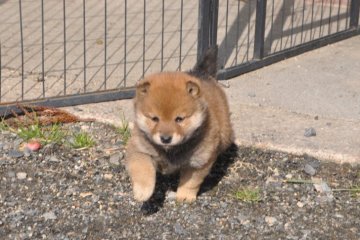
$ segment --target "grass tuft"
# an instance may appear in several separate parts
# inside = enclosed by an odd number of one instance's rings
[[[95,142],[89,134],[85,132],[78,132],[80,133],[75,133],[73,134],[73,138],[71,142],[70,143],[71,146],[76,149],[85,148],[89,148],[95,145]]]
[[[127,143],[131,136],[131,131],[129,126],[129,122],[125,119],[124,113],[121,118],[121,126],[117,128],[116,127],[116,131],[121,135],[121,138],[125,145]]]
[[[244,202],[251,203],[259,202],[261,199],[260,194],[260,190],[257,188],[242,188],[244,189],[237,190],[234,194],[236,199]]]

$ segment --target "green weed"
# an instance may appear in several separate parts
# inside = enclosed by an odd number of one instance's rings
[[[83,148],[89,148],[95,145],[95,141],[93,139],[88,133],[84,132],[78,132],[80,133],[75,133],[73,134],[73,138],[71,142],[70,141],[70,145],[74,148],[78,149]]]
[[[119,133],[121,137],[121,138],[125,145],[127,143],[131,136],[131,131],[129,126],[129,122],[125,119],[124,113],[121,118],[121,126],[117,128],[116,129],[117,133]]]
[[[260,190],[257,188],[245,188],[235,191],[234,195],[236,199],[244,202],[251,203],[259,202],[261,199],[260,194]]]

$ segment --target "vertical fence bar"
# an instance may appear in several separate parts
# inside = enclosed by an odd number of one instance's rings
[[[65,1],[67,0],[63,0],[63,43],[64,41],[63,50],[64,54],[63,59],[63,68],[64,86],[64,95],[66,95],[67,82],[66,81],[66,76],[67,70],[66,72],[67,64],[66,60],[67,62],[66,38],[66,5]]]
[[[304,26],[305,13],[305,9],[306,5],[305,4],[305,0],[303,0],[303,4],[302,15],[301,32],[301,39],[300,43],[302,44],[303,42]]]
[[[262,59],[264,56],[264,43],[265,33],[266,15],[266,11],[267,1],[265,0],[257,0],[256,11],[255,41],[254,44],[254,58],[257,59]]]
[[[210,46],[215,46],[217,43],[217,32],[218,18],[218,14],[219,0],[213,0],[211,1],[210,16],[210,24],[209,29],[210,37],[209,42]]]
[[[145,47],[146,39],[146,0],[144,0],[143,3],[144,3],[143,14],[143,63],[142,78],[144,78],[145,74],[145,49],[146,45]]]
[[[41,77],[42,85],[42,95],[44,99],[45,97],[45,53],[44,30],[44,0],[41,0],[41,31],[42,37],[41,35],[42,43],[42,65],[42,79]]]
[[[271,16],[271,20],[270,35],[270,47],[269,45],[270,49],[269,52],[271,52],[273,40],[273,35],[274,19],[274,4],[275,6],[274,0],[272,0]]]
[[[339,0],[338,4],[337,19],[337,32],[339,32],[340,24],[340,14],[341,4],[341,0]]]
[[[344,28],[348,28],[349,26],[349,21],[350,15],[349,10],[350,12],[350,6],[351,2],[350,1],[352,0],[347,0],[347,2],[346,6],[347,4],[346,9],[346,21],[345,25],[346,27]]]
[[[237,41],[236,39],[235,57],[235,65],[237,65],[238,54],[239,50],[239,43],[238,45],[239,39],[239,34],[240,18],[239,14],[240,10],[240,1],[238,1],[237,6],[237,20],[236,37]]]
[[[179,63],[178,70],[181,71],[182,59],[182,39],[183,23],[183,0],[181,0],[181,4],[180,19],[180,33],[179,50]]]
[[[83,0],[83,63],[84,81],[84,93],[86,93],[86,6],[85,4],[86,0]]]
[[[217,41],[217,32],[218,10],[218,0],[199,0],[198,28],[198,34],[197,57],[198,62],[202,57],[205,51],[211,46],[215,45]]]
[[[284,33],[285,21],[285,12],[286,4],[286,0],[283,0],[282,10],[281,23],[281,31],[280,46],[280,50],[283,50],[283,37]]]
[[[229,13],[228,15],[229,9],[229,0],[227,0],[226,3],[226,11],[225,15],[226,13],[225,22],[225,37],[224,39],[225,43],[224,45],[226,55],[228,51],[228,19]],[[225,67],[226,63],[226,58],[224,58],[223,67]]]
[[[323,19],[323,14],[324,8],[323,10],[324,6],[324,0],[322,0],[321,3],[321,7],[320,22],[319,37],[319,39],[322,35],[322,31]]]
[[[250,33],[251,17],[251,1],[248,1],[248,26],[247,31],[248,29],[247,34],[247,50],[246,57],[248,63],[249,61],[249,57],[250,41]]]
[[[20,26],[20,35],[21,53],[21,100],[24,100],[24,51],[23,34],[23,26],[22,9],[22,0],[19,0],[19,8]]]
[[[314,1],[316,0],[312,0],[312,5],[311,16],[310,31],[310,40],[314,39],[313,38],[313,34],[311,33],[313,33],[313,29],[314,15],[314,7],[315,3]]]
[[[293,0],[292,5],[291,21],[291,32],[290,43],[290,47],[294,46],[293,45],[294,26],[294,22],[295,8],[295,3]],[[296,37],[295,40],[296,42]]]
[[[332,8],[333,2],[334,1],[330,0],[330,8],[329,13],[328,28],[328,35],[332,34],[331,33],[331,27],[332,13]]]
[[[351,0],[350,11],[350,27],[353,28],[353,27],[357,28],[359,24],[359,19],[360,1],[358,0]]]
[[[1,40],[0,42],[0,102],[1,104],[2,92],[2,53],[1,49],[2,45]]]
[[[105,4],[104,7],[104,85],[105,91],[107,88],[107,0],[105,0],[104,3]]]
[[[210,5],[210,1],[206,0],[199,0],[199,4],[198,23],[198,34],[197,55],[197,60],[199,61],[208,47],[209,45],[209,39],[208,41],[209,35],[209,27],[208,27],[210,16],[209,17]]]
[[[127,73],[127,66],[126,68],[127,62],[127,0],[125,0],[124,13],[124,80],[123,78],[124,83],[124,87],[126,87]]]
[[[165,3],[163,2],[166,0],[162,0],[162,19],[161,24],[162,22],[161,29],[161,71],[163,71],[163,67],[164,67],[163,63],[164,57],[164,16],[165,8],[164,10],[165,6],[164,8]]]

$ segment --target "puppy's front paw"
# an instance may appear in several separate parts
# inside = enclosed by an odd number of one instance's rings
[[[176,194],[176,200],[179,202],[184,202],[191,203],[195,201],[196,201],[197,195],[197,191],[186,189],[178,189],[177,193]]]
[[[133,192],[135,200],[140,201],[138,202],[143,202],[149,200],[150,197],[152,196],[154,189],[152,186],[143,185],[134,183],[133,188]]]

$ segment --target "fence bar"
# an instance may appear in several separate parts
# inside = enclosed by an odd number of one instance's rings
[[[64,86],[64,95],[66,95],[67,82],[65,81],[67,80],[66,78],[67,74],[66,76],[67,71],[66,70],[67,64],[66,59],[67,61],[66,55],[67,57],[66,42],[66,38],[67,40],[66,33],[66,5],[65,1],[67,0],[63,0],[63,42],[64,40],[63,50],[64,54],[63,59],[63,68]]]
[[[143,3],[144,3],[143,18],[143,63],[142,78],[144,78],[145,74],[145,49],[146,45],[145,47],[146,39],[146,0],[144,0]]]
[[[199,0],[198,31],[198,35],[197,58],[198,62],[202,57],[205,52],[210,46],[214,46],[217,41],[217,28],[218,14],[218,10],[219,0]]]
[[[41,31],[42,37],[41,35],[42,43],[42,51],[41,55],[42,59],[42,79],[41,77],[42,85],[42,96],[44,99],[45,95],[45,49],[44,32],[44,0],[41,0]]]
[[[86,10],[86,6],[85,4],[86,0],[83,0],[83,63],[84,81],[84,93],[86,93],[86,13],[85,8]]]
[[[21,100],[24,100],[24,51],[23,34],[23,27],[22,10],[22,0],[19,0],[19,9],[20,27],[20,35],[21,53]]]
[[[127,66],[126,68],[127,62],[127,0],[125,0],[124,13],[124,80],[123,78],[124,83],[124,87],[126,87],[127,73]]]
[[[254,46],[254,58],[257,59],[262,59],[264,56],[264,43],[265,33],[266,13],[266,9],[267,1],[265,0],[257,0],[256,13],[255,39]]]
[[[181,4],[180,21],[180,34],[179,51],[179,63],[178,70],[181,71],[182,57],[182,41],[183,35],[182,37],[183,27],[183,0],[181,0]]]
[[[164,63],[163,65],[164,55],[164,11],[165,11],[164,7],[165,3],[163,2],[166,0],[162,0],[162,19],[161,23],[162,21],[161,30],[161,71],[163,71]]]
[[[0,41],[0,101],[1,103],[2,93],[2,56],[1,45],[2,45]]]
[[[104,9],[104,88],[106,91],[107,87],[107,0],[105,0],[104,3],[105,4]]]
[[[357,28],[359,24],[359,19],[360,1],[358,0],[351,0],[350,13],[350,27],[354,27]]]

